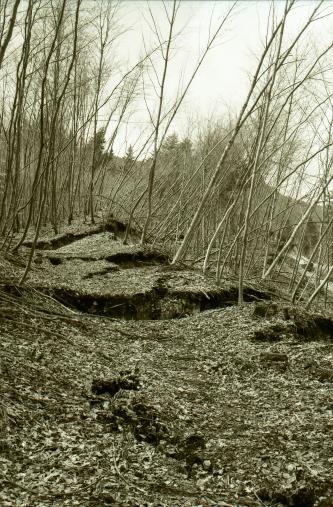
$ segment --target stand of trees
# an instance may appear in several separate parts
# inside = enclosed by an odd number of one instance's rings
[[[145,44],[145,52],[130,68],[119,62],[117,45],[126,29],[121,2],[56,1],[17,0],[0,3],[0,74],[1,78],[0,169],[0,249],[17,251],[25,240],[29,228],[34,227],[36,244],[42,224],[51,223],[55,234],[63,222],[70,224],[76,216],[94,223],[99,210],[111,212],[128,222],[128,231],[133,219],[142,229],[141,243],[158,242],[172,249],[175,263],[188,259],[221,282],[225,276],[236,276],[239,281],[239,304],[243,303],[243,287],[246,277],[282,282],[292,301],[296,301],[305,289],[310,290],[309,305],[329,282],[332,270],[332,207],[331,203],[333,106],[330,62],[333,45],[331,41],[319,48],[309,44],[307,33],[327,15],[324,2],[314,3],[308,17],[291,36],[288,26],[296,5],[295,0],[287,0],[281,13],[272,8],[267,23],[266,37],[249,85],[248,93],[238,114],[221,120],[212,119],[205,125],[191,125],[191,135],[180,137],[173,131],[173,123],[194,80],[211,48],[220,41],[235,9],[232,4],[222,19],[212,18],[208,38],[188,79],[170,102],[170,69],[179,34],[177,24],[181,2],[175,1],[163,4],[165,23],[161,23],[150,3],[147,8],[147,24],[152,42]],[[128,143],[125,157],[116,157],[114,147],[131,113],[138,105],[145,108],[150,121],[149,127],[135,146]],[[21,283],[25,281],[34,253],[34,247]]]

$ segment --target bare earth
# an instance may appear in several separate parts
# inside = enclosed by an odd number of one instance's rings
[[[1,260],[1,272],[5,274],[0,287],[1,382],[0,387],[0,506],[39,506],[262,506],[329,507],[333,505],[333,348],[330,328],[315,328],[308,333],[298,327],[299,317],[285,311],[285,303],[280,303],[271,311],[260,313],[256,301],[239,307],[229,301],[223,307],[200,310],[202,294],[210,300],[222,291],[196,272],[167,270],[158,262],[136,259],[144,264],[128,267],[109,258],[116,252],[137,253],[138,247],[123,248],[117,242],[111,246],[104,234],[85,238],[57,250],[42,250],[43,262],[34,269],[25,288],[15,288],[23,268],[11,259]],[[130,314],[109,318],[105,304],[101,307],[100,298],[111,296],[134,298],[150,293],[162,275],[164,292],[156,293],[156,299],[164,294],[168,305],[154,304],[162,320],[131,320]],[[84,313],[55,301],[53,287],[69,288],[79,297],[90,301]],[[51,255],[65,258],[57,266],[49,261]],[[171,318],[181,308],[183,318]],[[190,296],[191,306],[183,303]],[[313,317],[304,311],[304,319]]]

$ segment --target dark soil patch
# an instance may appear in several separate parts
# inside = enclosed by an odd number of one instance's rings
[[[108,394],[113,396],[121,390],[138,390],[140,386],[140,380],[137,374],[129,370],[120,371],[119,375],[113,378],[101,379],[93,379],[91,390],[93,394],[97,395]]]
[[[93,269],[85,274],[82,275],[82,280],[89,279],[106,275],[107,273],[111,273],[117,271],[119,271],[119,266],[113,263],[107,263],[109,264],[104,267],[100,267],[102,268],[97,267],[97,269]]]
[[[156,252],[137,251],[133,253],[123,252],[113,254],[101,253],[98,255],[94,254],[92,255],[88,253],[76,254],[53,253],[48,255],[51,265],[59,265],[66,261],[79,260],[87,261],[88,262],[95,259],[104,259],[118,265],[121,269],[140,267],[161,265],[168,264],[169,260],[166,255]]]
[[[268,492],[264,490],[258,492],[258,496],[261,500],[273,502],[288,507],[315,507],[333,507],[333,482],[325,481],[322,484],[320,480],[313,479],[309,481],[303,481],[300,476],[298,483],[292,490],[286,491],[274,491]],[[332,496],[329,499],[330,492]]]
[[[113,219],[106,223],[100,223],[95,226],[88,226],[78,232],[66,231],[51,237],[42,237],[36,241],[36,248],[40,250],[54,250],[72,244],[72,243],[89,236],[102,233],[106,231],[112,233],[114,240],[124,235],[128,224]],[[132,228],[129,236],[133,239],[138,239],[140,236],[139,232]],[[34,241],[29,239],[23,242],[23,245],[27,247],[31,247]]]
[[[120,237],[123,238],[126,232],[128,225],[129,224],[125,223],[119,221],[114,218],[110,219],[107,219],[104,224],[104,230],[110,232],[115,235],[116,238]],[[139,239],[141,235],[140,231],[133,227],[133,224],[130,228],[129,235],[129,239],[134,239],[139,240]]]
[[[100,233],[104,231],[104,225],[100,225],[83,232],[67,232],[60,234],[48,239],[43,238],[39,239],[36,243],[36,248],[40,250],[55,250],[64,246],[66,246],[85,237]],[[22,244],[27,247],[31,247],[34,241],[30,240],[27,240]]]
[[[116,264],[122,269],[146,267],[149,266],[166,266],[169,262],[168,255],[156,248],[142,247],[138,244],[124,245],[119,241],[115,239],[115,234],[104,231],[98,234],[87,235],[69,245],[61,247],[55,250],[44,250],[42,257],[48,258],[51,264],[55,266],[67,264],[65,262],[82,261],[89,262],[106,261]]]
[[[155,252],[150,252],[140,251],[133,254],[127,253],[120,253],[112,255],[106,257],[106,261],[107,260],[116,264],[122,268],[128,268],[148,266],[164,265],[169,263],[169,257],[161,253]]]
[[[80,294],[68,288],[57,288],[52,290],[52,295],[59,301],[67,306],[74,308],[82,312],[114,318],[118,318],[128,320],[158,320],[158,309],[155,309],[154,303],[156,300],[156,294],[151,292],[124,297],[114,296],[110,295],[106,296],[99,296],[84,294]]]
[[[106,430],[111,431],[120,431],[126,426],[138,441],[143,441],[156,446],[163,440],[170,439],[170,435],[167,426],[163,421],[163,416],[158,408],[149,403],[144,395],[140,394],[128,399],[119,398],[113,402],[107,410],[101,411],[98,415],[98,420],[104,425]]]
[[[238,297],[238,289],[233,287],[227,290],[217,289],[205,293],[193,290],[183,291],[173,290],[165,286],[165,275],[157,281],[152,290],[141,293],[121,296],[109,294],[99,295],[81,294],[69,288],[55,288],[51,289],[52,296],[65,305],[85,313],[129,320],[164,320],[187,317],[211,309],[222,308],[236,304]],[[244,300],[250,302],[261,297],[268,297],[265,293],[251,289],[246,289],[244,293]]]
[[[254,340],[262,342],[278,342],[285,339],[288,333],[295,333],[295,327],[291,324],[287,324],[282,322],[280,323],[273,323],[267,324],[255,331],[254,336]]]
[[[133,393],[133,395],[126,395],[120,390],[129,391],[137,391],[141,385],[138,376],[131,371],[121,372],[119,377],[113,380],[94,380],[92,386],[92,393],[99,396],[90,401],[90,405],[94,411],[97,407],[97,419],[104,426],[106,431],[123,431],[125,426],[131,432],[138,442],[144,441],[158,448],[158,450],[168,457],[184,462],[189,473],[194,465],[203,465],[206,445],[205,439],[202,434],[196,433],[182,436],[172,425],[168,424],[168,415],[162,412],[161,407],[152,405],[143,393]],[[106,394],[113,398],[119,392],[116,400],[108,404]]]
[[[308,312],[300,307],[280,305],[276,303],[265,302],[261,302],[256,304],[253,314],[255,318],[265,318],[265,323],[254,333],[254,339],[260,341],[278,342],[286,338],[287,335],[294,335],[298,340],[309,341],[333,341],[333,317],[325,316],[319,313],[314,313]]]

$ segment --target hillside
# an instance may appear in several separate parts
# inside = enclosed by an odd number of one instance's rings
[[[174,244],[176,238],[185,234],[202,198],[201,172],[196,174],[202,155],[194,144],[190,156],[183,145],[184,141],[177,144],[177,148],[164,155],[163,151],[157,164],[150,241],[164,241],[169,245]],[[276,248],[281,249],[307,211],[311,199],[295,199],[295,186],[289,186],[289,195],[269,184],[269,178],[260,176],[252,198],[251,213],[250,255],[259,255],[265,248],[268,234],[270,238],[270,251],[276,253]],[[244,208],[249,196],[249,184],[234,194],[235,189],[247,169],[241,165],[241,156],[238,152],[229,167],[221,169],[220,182],[216,184],[212,196],[205,205],[200,224],[190,246],[189,257],[198,258],[205,255],[207,247],[221,220],[233,200],[238,198],[238,203],[233,209],[230,225],[225,225],[226,253],[240,229],[244,219]],[[118,166],[124,169],[115,171],[108,169],[104,182],[104,194],[114,196],[104,203],[120,219],[127,222],[136,202],[141,202],[132,219],[138,230],[142,230],[147,212],[147,202],[140,199],[148,184],[150,161],[134,164],[126,170],[126,158],[118,159]],[[322,205],[316,205],[305,224],[299,229],[294,241],[295,246],[300,245],[302,255],[309,256],[319,238],[322,225],[327,224],[330,217],[329,202],[327,200],[325,212]],[[208,182],[211,178],[220,154],[218,149],[213,160],[208,159],[205,177]]]
[[[66,234],[54,241],[50,235],[41,237],[39,254],[25,287],[17,287],[17,281],[23,269],[27,246],[20,257],[2,256],[0,282],[1,388],[0,506],[188,506],[254,507],[258,506],[331,507],[333,495],[332,392],[333,372],[333,319],[327,314],[313,314],[287,304],[280,295],[267,286],[247,286],[245,291],[247,302],[241,307],[236,306],[237,290],[231,279],[218,286],[197,272],[181,266],[171,267],[163,252],[134,245],[125,247],[109,233],[85,228],[75,236]]]

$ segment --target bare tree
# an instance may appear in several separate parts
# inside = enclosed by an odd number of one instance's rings
[[[12,10],[11,16],[9,21],[6,33],[1,37],[0,44],[0,69],[2,65],[2,64],[7,48],[12,36],[16,20],[18,8],[20,3],[20,0],[15,0],[13,5]],[[2,28],[1,33],[2,35],[4,31]]]
[[[56,22],[55,33],[45,65],[44,75],[42,85],[41,107],[40,116],[40,148],[36,176],[39,177],[41,170],[44,177],[44,184],[47,184],[51,163],[54,153],[54,134],[58,116],[62,102],[66,92],[75,60],[75,54],[79,14],[81,4],[81,0],[77,0],[76,9],[72,57],[66,74],[63,86],[56,101],[50,128],[50,135],[47,155],[44,157],[45,138],[44,137],[44,103],[46,83],[46,79],[52,54],[61,28],[65,10],[66,0],[63,0]],[[31,265],[36,243],[38,238],[47,194],[41,184],[41,197],[38,218],[34,240],[30,250],[28,262],[25,270],[20,281],[20,284],[24,283]],[[44,168],[41,167],[44,160]]]

